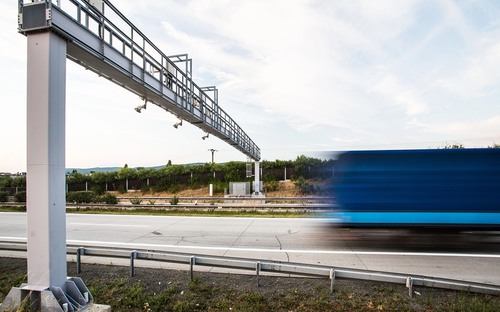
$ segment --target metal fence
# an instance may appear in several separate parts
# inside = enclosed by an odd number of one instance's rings
[[[18,193],[27,191],[26,190],[26,187],[0,187],[0,192],[7,192],[9,196],[13,196]]]
[[[86,176],[86,182],[75,183],[70,181],[66,183],[66,192],[99,190],[100,191],[119,191],[140,190],[144,188],[159,189],[174,185],[188,185],[192,184],[205,185],[216,182],[245,181],[250,181],[246,176],[246,169],[242,169],[232,173],[222,170],[207,173],[193,172],[182,174],[174,174],[162,177],[115,179],[111,182],[101,182],[103,183],[92,182],[92,176]],[[307,179],[327,179],[333,175],[333,169],[329,166],[310,166],[300,171],[295,170],[293,167],[273,168],[261,168],[261,176],[264,181],[272,181],[289,180],[301,176]],[[0,187],[0,192],[4,191],[8,192],[10,196],[26,191],[26,187]],[[233,176],[227,177],[228,173]]]

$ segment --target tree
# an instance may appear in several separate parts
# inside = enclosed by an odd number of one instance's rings
[[[10,187],[12,185],[13,181],[13,180],[10,176],[4,175],[6,176],[1,175],[3,176],[0,176],[0,187]]]
[[[293,161],[289,160],[279,160],[271,161],[263,160],[261,164],[261,168],[266,169],[281,169],[291,167],[293,166]]]
[[[465,148],[463,144],[455,143],[453,144],[448,144],[443,147],[445,149],[463,149]]]
[[[306,177],[310,174],[311,168],[321,167],[322,162],[320,159],[304,156],[306,155],[302,155],[297,157],[293,164],[295,172],[296,178],[301,177]]]
[[[68,184],[74,184],[90,182],[91,181],[91,177],[78,172],[77,170],[73,170],[72,172],[67,175],[67,179],[66,180]]]
[[[12,180],[11,186],[14,187],[26,187],[26,176],[18,176],[20,177],[16,177],[13,179]]]
[[[159,170],[157,170],[150,168],[138,168],[137,171],[137,177],[144,180],[145,179],[157,177],[158,175]]]
[[[232,162],[225,163],[221,168],[224,173],[224,180],[227,182],[236,181],[240,181],[245,180],[245,176],[246,164],[245,162],[230,161]]]
[[[112,183],[116,180],[117,176],[117,172],[113,171],[115,172],[96,172],[92,174],[91,178],[93,183],[103,184],[106,183]]]
[[[136,170],[132,168],[128,168],[128,166],[126,163],[125,166],[119,170],[117,174],[117,178],[121,180],[128,179],[133,179],[137,177],[137,172]]]

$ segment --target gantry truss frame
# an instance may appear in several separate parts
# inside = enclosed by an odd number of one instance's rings
[[[200,87],[192,81],[192,61],[187,54],[182,54],[167,56],[154,44],[116,8],[107,0],[68,0],[64,1],[46,0],[34,0],[30,2],[19,0],[18,23],[19,32],[26,35],[32,32],[49,31],[55,32],[67,40],[67,58],[100,75],[140,96],[146,103],[150,102],[164,109],[181,119],[193,124],[207,133],[223,140],[255,161],[260,161],[260,149],[242,129],[218,104],[218,92],[216,86]],[[213,98],[206,94],[213,92]]]

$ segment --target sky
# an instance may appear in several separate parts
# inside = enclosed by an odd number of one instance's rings
[[[220,105],[241,127],[259,147],[264,160],[292,160],[301,155],[315,155],[319,152],[372,149],[436,148],[451,144],[461,144],[467,147],[486,147],[500,142],[500,1],[405,0],[401,1],[344,0],[336,1],[304,0],[112,0],[113,4],[157,46],[167,55],[187,53],[193,60],[193,79],[198,86],[217,86]],[[246,161],[246,156],[218,138],[201,139],[203,131],[187,123],[177,129],[172,126],[178,119],[152,104],[139,115],[133,108],[142,103],[139,97],[68,60],[66,83],[66,168],[81,168],[114,166],[145,167],[166,164],[169,160],[175,164],[212,161],[210,149],[216,149],[215,162]],[[1,0],[0,5],[0,65],[2,69],[0,101],[0,172],[21,172],[26,170],[26,37],[17,32],[17,1]],[[62,6],[69,0],[60,0]]]

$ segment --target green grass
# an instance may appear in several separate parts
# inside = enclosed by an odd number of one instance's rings
[[[303,217],[311,215],[302,211],[263,211],[251,209],[227,210],[219,210],[215,209],[207,210],[172,209],[165,210],[161,209],[156,209],[142,208],[130,210],[128,209],[107,209],[85,208],[78,211],[71,209],[66,210],[69,213],[98,214],[117,214],[140,215],[154,215],[167,216],[171,215],[176,216],[207,216],[230,217],[281,217],[279,218],[288,217],[292,218],[295,217]]]
[[[106,281],[94,280],[87,284],[97,303],[110,305],[113,311],[250,311],[376,311],[479,311],[489,312],[500,311],[500,302],[498,297],[476,294],[462,293],[458,292],[445,299],[429,301],[417,297],[412,299],[405,295],[404,288],[399,289],[397,293],[389,294],[385,291],[380,292],[376,289],[371,289],[370,293],[358,293],[350,291],[338,291],[331,294],[327,291],[312,292],[307,289],[296,289],[277,295],[270,296],[258,289],[252,291],[240,292],[231,285],[212,285],[199,280],[192,281],[186,289],[176,285],[167,287],[156,293],[152,293],[145,284],[140,281],[131,281],[120,277]],[[23,280],[23,275],[9,278],[9,283],[16,285]],[[11,287],[5,285],[2,279],[2,290]],[[5,299],[0,295],[0,301]]]
[[[142,208],[133,209],[125,208],[80,208],[76,209],[67,209],[67,213],[76,214],[111,214],[134,215],[147,215],[170,216],[204,216],[227,217],[265,217],[288,218],[309,217],[313,217],[315,213],[300,211],[278,210],[273,210],[265,211],[253,209],[221,210],[215,208],[207,210],[181,209],[164,209]],[[6,206],[4,207],[0,207],[0,212],[25,212],[27,207],[10,206]]]
[[[189,280],[189,273],[184,271],[138,268],[135,277],[128,277],[128,267],[104,266],[85,264],[81,275],[97,303],[110,305],[113,311],[297,311],[464,311],[500,311],[500,297],[496,296],[443,290],[428,288],[418,288],[422,295],[410,298],[404,286],[384,283],[339,280],[333,293],[329,293],[328,280],[261,276],[261,287],[257,288],[254,276],[244,276],[196,272],[193,280]],[[25,271],[25,263],[20,260],[0,270],[0,303],[12,286],[16,287],[26,280]],[[70,264],[68,274],[74,274],[74,265]]]
[[[3,301],[12,287],[17,287],[26,282],[27,278],[26,273],[23,273],[16,270],[11,271],[7,267],[4,271],[4,269],[0,268],[0,303]]]
[[[26,212],[26,206],[1,206],[0,208],[0,212]]]

